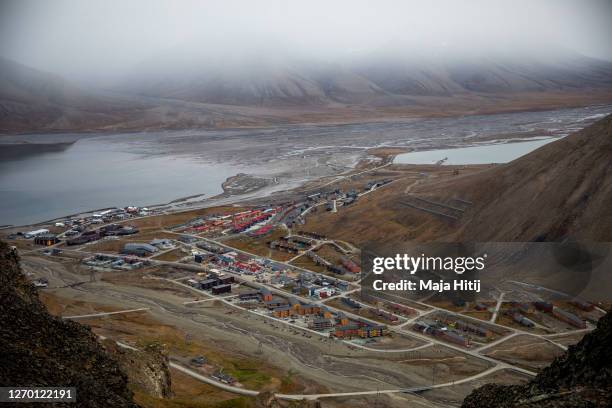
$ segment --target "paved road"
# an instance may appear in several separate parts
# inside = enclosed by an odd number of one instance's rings
[[[345,340],[343,341],[347,343],[351,345],[351,346],[366,350],[375,352],[390,353],[401,353],[417,351],[423,349],[433,346],[435,343],[432,341],[426,343],[419,346],[416,346],[412,348],[400,349],[377,349],[365,346],[357,343],[353,343],[349,341]]]
[[[318,189],[323,188],[330,185],[351,177],[375,171],[389,166],[393,164],[392,162],[376,167],[362,171],[361,172],[337,176],[331,181],[321,185],[314,186],[303,191],[309,191]]]
[[[389,330],[398,332],[404,335],[415,337],[426,342],[432,342],[454,350],[488,362],[494,365],[512,370],[534,377],[536,373],[508,363],[501,362],[490,357],[479,354],[477,350],[471,350],[448,343],[442,342],[434,338],[415,332],[409,332],[396,327],[389,326]],[[198,271],[204,271],[207,269],[201,266],[182,264],[177,262],[153,260],[144,258],[139,259],[147,260],[153,264],[166,265]],[[362,317],[346,311],[335,308],[329,305],[325,304],[329,309],[342,312],[350,318],[363,320],[375,324],[380,324],[370,319]],[[273,292],[285,296],[289,295],[285,292],[274,287],[259,283],[251,282],[254,286],[265,287]],[[292,296],[306,303],[324,304],[320,301],[315,301],[296,295]],[[300,326],[294,325],[294,327],[322,335],[322,333]],[[422,304],[424,306],[450,313],[449,311],[430,305]],[[285,321],[261,314],[257,313],[259,315],[277,320],[285,324],[293,325]],[[182,283],[173,281],[186,287],[199,292],[198,290]],[[225,302],[232,307],[238,306],[221,298],[220,300]],[[236,277],[241,277],[237,274],[227,271],[227,274]],[[519,332],[523,331],[516,329],[510,329],[504,326],[499,326],[507,330],[513,330]],[[86,253],[82,249],[74,252]],[[216,244],[221,244],[212,240],[208,240]],[[523,332],[530,335],[534,334],[527,332]],[[421,304],[420,302],[416,301],[416,303]],[[498,326],[497,324],[492,324]]]
[[[501,292],[496,305],[494,312],[491,317],[490,322],[495,323],[501,307],[503,302],[503,299],[505,295],[505,292]]]
[[[150,309],[148,308],[139,308],[137,309],[133,309],[125,310],[110,312],[98,313],[81,315],[69,316],[62,316],[62,318],[67,319],[92,318],[90,317],[100,317],[112,315],[130,313],[135,312],[146,311]]]
[[[539,335],[518,329],[511,328],[497,324],[494,319],[499,312],[504,294],[502,293],[497,303],[491,324],[511,333],[496,341],[476,349],[471,350],[443,342],[425,335],[403,329],[404,324],[394,327],[390,325],[389,329],[396,332],[423,340],[424,344],[411,349],[395,350],[381,350],[345,341],[352,346],[374,352],[401,352],[418,350],[437,344],[488,362],[494,366],[478,374],[452,383],[440,384],[434,386],[384,390],[380,391],[363,391],[352,393],[318,394],[308,395],[278,395],[279,398],[292,399],[312,399],[339,396],[369,395],[379,393],[415,392],[457,384],[480,378],[498,370],[504,369],[513,370],[534,377],[534,372],[492,358],[481,354],[485,350],[521,334],[538,337],[561,348],[566,349],[563,345],[557,343],[547,335]],[[218,382],[172,362],[176,368],[208,383],[233,392],[249,395],[256,395],[256,391],[243,389]],[[199,272],[207,270],[201,266],[169,261],[141,258],[153,264],[172,266]],[[258,315],[298,329],[322,336],[327,337],[327,335],[268,315],[250,311]],[[447,310],[417,301],[417,304],[431,308],[431,312],[419,312],[419,316],[409,319],[408,323],[425,314],[437,311],[453,314]],[[205,240],[224,247],[250,256],[261,257],[257,255],[236,249],[223,244],[222,242],[193,235],[200,240]],[[120,313],[128,313],[139,309],[133,310],[65,317],[69,318],[94,317]],[[250,283],[256,286],[265,287],[278,294],[287,296],[287,293],[274,287],[254,282]],[[350,317],[357,318],[377,324],[379,323],[343,310],[341,311]],[[177,281],[168,280],[176,284],[184,286],[199,293],[210,297],[209,293],[203,292]],[[92,255],[96,253],[86,252],[86,247],[75,250],[64,249],[64,251]],[[313,273],[311,271],[291,265],[285,262],[273,261],[279,264],[283,264],[294,269]],[[231,306],[245,309],[220,297],[212,296],[213,299],[218,299]],[[316,301],[298,296],[294,296],[304,302],[324,304],[320,301]],[[325,304],[325,306],[336,311],[341,310]],[[239,275],[226,271],[230,275],[239,277]],[[470,320],[475,320],[467,316],[461,317]],[[577,331],[588,331],[590,329]],[[342,295],[346,296],[348,292]]]
[[[280,399],[287,400],[313,400],[327,398],[361,396],[381,394],[404,393],[416,393],[428,390],[442,388],[457,385],[479,379],[504,368],[500,367],[493,367],[475,375],[451,382],[414,387],[389,389],[370,391],[360,391],[336,393],[306,394],[288,394],[276,393],[275,396]],[[257,396],[259,391],[247,389],[226,384],[201,374],[173,361],[169,362],[170,367],[180,371],[185,374],[193,378],[232,393],[249,396]],[[138,350],[137,348],[121,342],[117,341],[117,345],[121,347],[133,350]],[[102,340],[107,337],[99,336]]]
[[[259,393],[259,391],[242,388],[233,386],[229,384],[226,384],[203,375],[185,367],[172,361],[168,364],[173,368],[176,369],[196,379],[214,386],[229,392],[241,395],[252,396],[257,396]]]
[[[510,331],[513,333],[526,335],[540,338],[549,342],[561,348],[566,348],[564,346],[548,339],[547,337],[551,336],[567,334],[578,332],[584,332],[591,331],[593,328],[582,329],[562,333],[546,334],[548,335],[537,334],[526,331],[516,328],[501,325],[497,323],[487,322],[487,324],[497,327],[506,331]],[[431,308],[435,311],[439,311],[448,314],[455,315],[455,313],[445,309],[432,305],[423,303],[419,301],[414,300],[412,301],[423,306]],[[482,323],[482,321],[469,316],[464,315],[460,315],[461,319],[470,320],[475,323]],[[451,345],[445,343],[439,342],[444,345],[449,346]],[[503,338],[507,339],[509,335],[508,335]],[[416,333],[410,333],[416,336]],[[480,348],[487,348],[484,346]],[[534,375],[536,373],[531,373]]]
[[[397,350],[379,350],[346,341],[351,346],[377,352],[402,352],[421,349],[437,344],[464,354],[487,361],[494,366],[475,375],[451,382],[426,386],[370,391],[363,391],[340,393],[318,394],[277,394],[277,398],[288,399],[311,399],[365,395],[372,395],[380,393],[412,393],[430,389],[446,387],[471,381],[484,377],[498,370],[507,369],[533,376],[534,372],[482,355],[481,352],[520,334],[538,337],[565,349],[565,346],[558,344],[548,335],[538,335],[518,329],[510,328],[496,324],[495,319],[499,312],[504,294],[502,293],[499,298],[490,324],[512,331],[510,335],[474,350],[470,350],[446,343],[422,334],[403,330],[403,325],[389,328],[391,330],[423,340],[425,344],[411,349]],[[202,375],[175,362],[170,362],[172,367],[199,380],[234,393],[253,396],[259,392],[228,385]],[[176,262],[141,258],[154,264],[172,266],[195,271],[205,271],[204,267]],[[360,172],[336,177],[329,182],[312,188],[322,188],[353,176],[378,170],[393,164],[389,163],[381,166]],[[127,313],[148,310],[148,308],[65,317],[69,319],[103,316],[121,313]],[[263,314],[256,314],[296,328],[327,337],[325,334]],[[221,242],[192,235],[200,240],[205,240],[241,253],[262,258],[260,256],[226,246]],[[279,264],[283,264],[294,269],[313,273],[311,271],[291,265],[285,262],[273,261]],[[444,309],[427,304],[416,302],[438,311],[455,314]],[[348,316],[376,323],[372,320],[343,311]],[[268,288],[287,297],[287,293],[266,285],[260,285]],[[222,297],[211,298],[218,299],[234,307],[241,307],[228,301]],[[85,251],[87,247],[72,251],[83,254],[95,254]],[[311,299],[295,296],[303,301],[313,303]],[[408,193],[418,180],[407,187],[405,192]],[[189,288],[193,288],[180,282],[169,280],[175,283]],[[419,316],[409,320],[409,322],[429,312],[419,312]],[[126,344],[118,343],[121,347],[134,348]],[[374,189],[361,194],[362,196],[378,189]],[[330,309],[338,311],[339,309],[326,305]],[[62,249],[68,253],[72,250]],[[129,223],[132,219],[121,223]],[[590,331],[587,329],[575,331]],[[239,275],[228,273],[235,276]]]
[[[306,399],[311,400],[325,398],[340,397],[361,396],[382,394],[405,393],[416,393],[428,390],[448,387],[472,381],[486,376],[503,368],[500,367],[493,367],[473,376],[467,377],[460,380],[449,382],[415,387],[368,391],[362,391],[338,393],[316,394],[308,394],[302,395],[298,394],[294,395],[290,394],[276,394],[277,398],[292,400],[299,400]]]
[[[481,353],[485,350],[495,346],[521,334],[521,333],[514,332],[507,336],[505,336],[497,340],[487,344],[479,348],[478,347],[478,352]]]
[[[227,391],[237,394],[251,396],[255,396],[259,394],[258,391],[246,389],[229,385],[221,382],[209,377],[200,374],[173,361],[169,362],[170,367],[178,370],[196,379]],[[139,349],[125,343],[119,341],[115,341],[118,346],[129,350],[139,351]],[[102,340],[108,339],[106,336],[97,336]]]

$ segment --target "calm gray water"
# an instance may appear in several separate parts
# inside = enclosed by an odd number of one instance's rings
[[[209,197],[220,193],[223,180],[240,172],[280,180],[276,188],[289,188],[310,179],[345,171],[369,148],[388,146],[409,147],[419,152],[398,157],[399,162],[429,163],[448,157],[448,163],[483,163],[508,161],[536,148],[547,141],[534,141],[483,146],[483,142],[494,144],[509,138],[559,138],[584,127],[612,112],[612,104],[571,109],[474,116],[332,125],[291,125],[259,129],[193,130],[106,135],[15,135],[0,137],[0,224],[19,225],[38,222],[76,213],[114,206],[163,204],[178,198],[200,194]],[[24,143],[48,143],[33,149]],[[22,145],[9,147],[8,143],[18,143]],[[57,144],[76,140],[73,144]]]
[[[0,224],[11,224],[18,225],[46,220],[80,212],[115,206],[136,205],[140,206],[165,203],[178,198],[201,193],[210,196],[223,192],[221,186],[224,180],[237,172],[235,168],[203,163],[195,159],[163,155],[141,155],[131,146],[120,143],[108,143],[104,137],[82,139],[60,152],[47,152],[14,160],[0,161]]]
[[[445,165],[487,164],[490,163],[507,163],[557,139],[548,138],[538,140],[506,143],[499,143],[490,145],[463,147],[465,148],[442,149],[412,152],[398,155],[395,160],[395,163],[408,164],[434,164],[442,160]]]

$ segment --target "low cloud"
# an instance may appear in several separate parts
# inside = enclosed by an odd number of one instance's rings
[[[385,52],[402,56],[439,55],[457,58],[472,53],[502,52],[508,55],[575,51],[588,56],[612,60],[612,3],[604,1],[556,0],[529,1],[525,0],[501,1],[484,0],[466,1],[437,0],[433,1],[315,1],[290,2],[282,0],[247,1],[243,0],[208,1],[118,0],[91,1],[63,0],[49,2],[23,1],[2,1],[0,13],[0,54],[19,62],[76,79],[91,80],[118,77],[148,63],[188,56],[195,59],[237,60],[254,56],[271,60],[288,55],[301,60],[338,61]]]

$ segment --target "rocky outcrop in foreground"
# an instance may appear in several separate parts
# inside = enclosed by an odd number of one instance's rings
[[[159,398],[171,397],[171,378],[168,355],[161,346],[155,343],[147,346],[141,350],[135,350],[119,347],[116,342],[108,339],[102,343],[106,349],[119,364],[121,368],[128,376],[130,385],[138,388],[147,394]]]
[[[4,243],[0,243],[0,386],[72,386],[77,388],[77,403],[51,404],[36,403],[37,407],[53,406],[134,408],[139,407],[132,401],[132,393],[128,388],[126,375],[115,360],[111,358],[88,327],[50,315],[43,303],[39,300],[36,290],[23,274],[19,266],[17,254]]]
[[[494,384],[489,384],[477,389],[465,398],[462,408],[507,408],[530,407],[560,408],[571,407],[587,408],[594,407],[609,407],[612,400],[612,314],[608,313],[599,322],[596,330],[586,335],[577,345],[571,346],[565,354],[557,358],[550,366],[546,368],[532,381],[524,385],[505,386]]]

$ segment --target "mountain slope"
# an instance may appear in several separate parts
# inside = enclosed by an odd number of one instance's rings
[[[457,60],[444,56],[405,54],[401,56],[384,54],[334,63],[298,60],[287,57],[243,56],[230,59],[199,57],[173,58],[169,56],[147,62],[114,87],[112,92],[80,87],[55,75],[27,67],[0,57],[0,134],[33,132],[84,131],[139,131],[143,130],[261,126],[295,123],[368,121],[410,117],[447,116],[580,106],[612,101],[612,64],[573,55],[555,59],[532,58],[521,60],[496,56],[470,56]]]
[[[11,131],[15,132],[31,131],[44,126],[53,129],[78,128],[82,126],[98,127],[112,124],[135,114],[134,110],[144,108],[144,104],[136,105],[114,98],[102,97],[91,92],[77,87],[58,76],[36,70],[0,57],[0,131]]]
[[[465,219],[459,238],[480,241],[555,241],[570,236],[598,241],[612,241],[612,141],[612,114],[588,127],[561,140],[546,145],[514,161],[491,170],[457,182],[454,188],[475,203]]]
[[[270,112],[250,108],[203,104],[171,99],[150,98],[83,88],[52,74],[27,67],[18,63],[0,57],[0,134],[35,132],[40,133],[64,131],[137,131],[163,129],[208,128],[263,125],[271,123]],[[282,122],[282,117],[276,121]]]
[[[128,389],[126,376],[117,363],[103,349],[90,329],[73,321],[68,321],[49,315],[45,307],[39,299],[35,289],[26,279],[19,268],[17,256],[5,243],[0,242],[0,314],[3,318],[0,327],[0,349],[3,355],[0,367],[0,383],[4,386],[72,386],[77,388],[78,407],[138,407],[132,400],[132,392]],[[39,406],[49,406],[54,404],[42,404]]]
[[[401,176],[397,181],[375,194],[370,194],[337,213],[321,212],[312,214],[306,219],[305,230],[316,232],[362,245],[372,241],[471,241],[476,242],[499,241],[558,241],[568,238],[606,242],[612,241],[612,134],[612,114],[575,133],[546,145],[512,162],[501,165],[460,166],[410,165],[387,168],[379,173],[379,178]],[[452,222],[445,218],[406,204],[415,199],[423,199],[456,207],[459,199],[465,209],[457,220]],[[428,176],[415,179],[414,173]],[[440,206],[426,207],[438,211]],[[416,207],[424,207],[421,201]],[[466,206],[465,201],[474,203]]]
[[[501,55],[471,55],[451,56],[403,52],[381,52],[335,63],[310,60],[305,62],[286,56],[267,57],[258,55],[226,60],[212,56],[208,58],[171,58],[175,63],[153,60],[138,68],[122,85],[134,93],[148,96],[167,97],[207,103],[241,105],[266,105],[359,104],[374,106],[402,106],[415,103],[417,97],[447,97],[478,94],[482,97],[530,92],[552,92],[612,88],[612,63],[592,59],[569,53],[547,57],[512,57]]]

